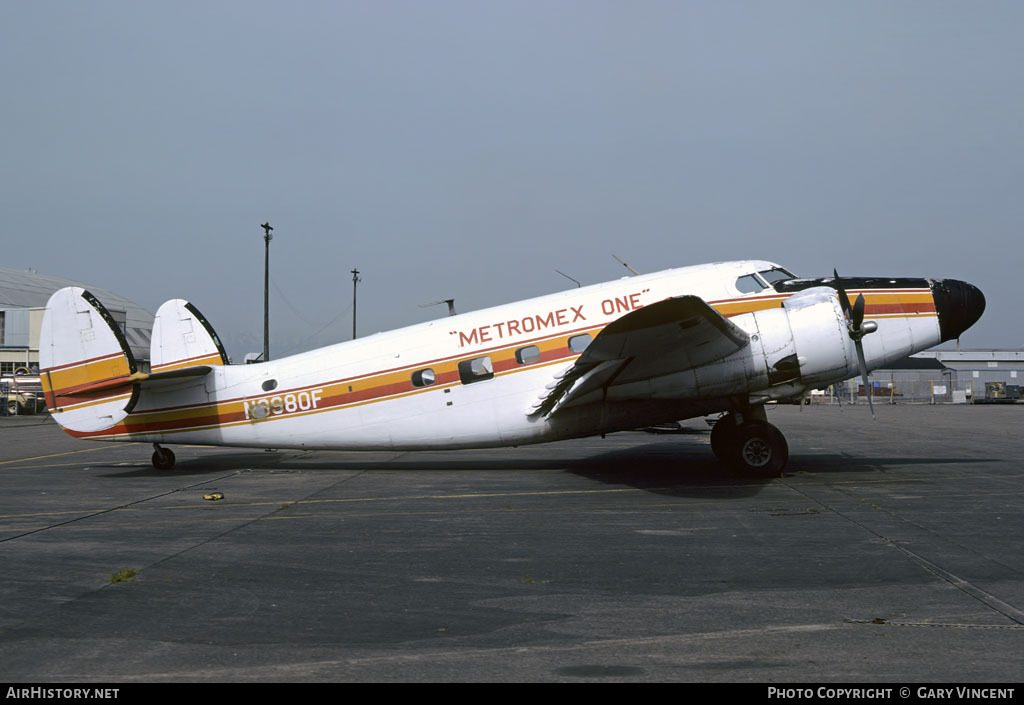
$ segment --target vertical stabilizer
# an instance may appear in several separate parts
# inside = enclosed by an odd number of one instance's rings
[[[226,353],[216,333],[200,312],[189,302],[179,299],[173,299],[162,304],[156,313],[151,340],[151,370],[153,374],[202,365],[227,365],[228,361]]]
[[[110,428],[125,418],[135,404],[138,392],[131,377],[137,373],[135,360],[120,328],[108,311],[90,292],[78,287],[66,287],[54,293],[49,300],[44,314],[40,336],[40,375],[48,407],[56,421],[67,430],[86,433]]]

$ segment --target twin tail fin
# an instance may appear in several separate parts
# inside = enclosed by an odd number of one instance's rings
[[[96,297],[81,287],[67,287],[54,293],[47,304],[40,335],[40,374],[48,407],[56,421],[68,432],[87,434],[113,428],[129,415],[145,389],[181,383],[182,379],[206,376],[215,365],[228,364],[227,356],[215,332],[199,311],[188,302],[178,299],[168,301],[158,309],[151,338],[150,373],[141,372],[121,329],[110,313]]]
[[[179,299],[173,299],[162,304],[156,313],[152,334],[150,363],[153,374],[183,369],[199,365],[229,365],[226,352],[212,327],[198,310],[189,302]]]
[[[115,425],[125,418],[136,403],[139,390],[131,381],[139,372],[135,359],[120,328],[109,312],[90,292],[78,287],[68,287],[55,292],[49,300],[43,317],[40,335],[40,375],[48,408],[63,428],[83,432],[98,431]]]

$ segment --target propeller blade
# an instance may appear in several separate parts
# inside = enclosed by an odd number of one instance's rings
[[[858,338],[855,343],[859,366],[864,387],[873,420],[875,420],[875,415],[873,410],[872,391],[868,378],[868,372],[862,342]]]
[[[850,322],[851,331],[851,335],[856,336],[858,340],[862,335],[861,331],[865,310],[865,298],[863,294],[859,294],[854,304],[852,312],[852,318]]]
[[[859,294],[854,304],[851,305],[849,298],[836,269],[834,268],[835,287],[837,292],[841,308],[847,321],[849,336],[854,342],[858,360],[859,369],[873,420],[875,418],[871,389],[868,378],[868,371],[862,342],[863,336],[877,330],[877,324],[872,321],[864,325],[864,319],[866,303],[863,293]]]
[[[836,269],[834,269],[834,274],[835,286],[837,290],[838,296],[842,311],[849,321],[851,317],[851,307],[848,296],[838,274]]]

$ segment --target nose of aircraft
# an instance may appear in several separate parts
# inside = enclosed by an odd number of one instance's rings
[[[939,322],[942,340],[945,341],[957,338],[980,318],[985,308],[985,298],[980,289],[964,281],[946,279],[931,281],[931,287]]]

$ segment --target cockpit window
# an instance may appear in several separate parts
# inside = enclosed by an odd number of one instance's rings
[[[743,275],[737,279],[735,285],[738,290],[742,293],[756,293],[766,288],[762,281],[754,275]]]
[[[796,278],[795,276],[786,270],[780,267],[773,267],[773,268],[761,271],[756,274],[750,274],[739,277],[736,281],[735,286],[742,293],[757,293],[767,288],[771,287],[777,282],[783,281]]]
[[[795,276],[786,270],[778,267],[776,267],[771,269],[759,272],[759,275],[770,285],[774,285],[776,282],[795,278]]]

